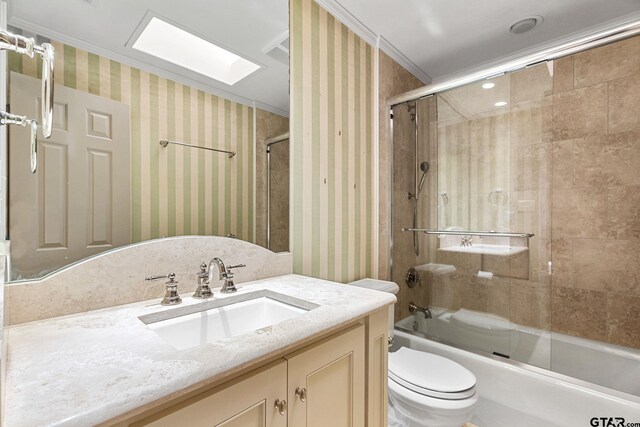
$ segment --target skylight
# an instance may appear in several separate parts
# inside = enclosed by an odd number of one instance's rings
[[[133,45],[132,48],[191,70],[229,85],[233,85],[244,78],[258,70],[260,66],[197,36],[153,16]]]

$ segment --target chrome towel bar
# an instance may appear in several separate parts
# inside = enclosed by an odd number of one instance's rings
[[[401,231],[418,232],[422,232],[426,234],[443,235],[477,236],[484,237],[508,237],[531,238],[535,236],[533,233],[507,232],[485,231],[452,230],[440,230],[428,229],[408,228],[404,227]]]
[[[228,158],[233,158],[236,154],[236,152],[229,151],[218,149],[200,146],[188,144],[169,140],[164,140],[160,140],[159,143],[162,147],[167,147],[168,144],[172,144],[184,146],[188,147],[223,153],[227,154]]]

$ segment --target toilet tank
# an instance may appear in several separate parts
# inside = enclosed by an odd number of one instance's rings
[[[348,283],[351,285],[361,287],[384,292],[388,292],[396,295],[399,291],[399,286],[394,282],[375,279],[367,278],[356,281]],[[394,305],[390,305],[388,309],[389,309],[388,321],[389,323],[389,337],[394,337]]]

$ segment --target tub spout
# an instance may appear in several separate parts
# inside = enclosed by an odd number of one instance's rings
[[[417,306],[414,302],[410,302],[409,305],[409,310],[411,314],[415,314],[417,312],[422,312],[425,316],[426,319],[432,318],[432,315],[430,309],[426,307],[421,307]]]

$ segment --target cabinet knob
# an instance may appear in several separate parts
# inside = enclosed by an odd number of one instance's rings
[[[300,399],[300,401],[304,403],[306,400],[307,395],[307,391],[306,388],[301,388],[297,387],[295,391],[295,395]]]
[[[284,415],[286,411],[287,407],[287,402],[284,400],[275,399],[274,408],[277,409],[280,414],[280,415]]]

